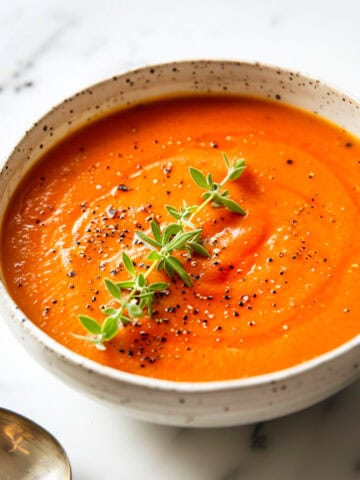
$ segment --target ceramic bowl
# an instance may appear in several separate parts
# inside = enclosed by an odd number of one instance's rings
[[[115,370],[93,362],[68,350],[46,335],[27,319],[1,284],[0,289],[0,312],[24,347],[42,364],[69,384],[90,394],[118,405],[126,412],[138,418],[168,425],[209,427],[235,425],[265,420],[299,410],[327,397],[359,377],[360,351],[360,335],[334,350],[315,359],[288,369],[252,378],[218,382],[188,383],[152,379]],[[321,82],[301,74],[258,64],[215,61],[188,61],[143,68],[112,78],[85,90],[66,100],[41,119],[25,136],[17,146],[0,173],[0,216],[2,216],[10,197],[20,180],[37,160],[60,139],[74,130],[115,109],[145,101],[149,98],[178,93],[215,93],[248,94],[286,102],[321,115],[360,137],[360,104],[352,98]]]

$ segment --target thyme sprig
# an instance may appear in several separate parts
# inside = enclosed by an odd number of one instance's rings
[[[91,342],[100,350],[106,350],[104,343],[109,341],[117,335],[122,325],[133,322],[147,314],[151,319],[153,312],[153,303],[155,299],[156,293],[167,291],[170,286],[168,282],[160,282],[150,283],[148,278],[154,270],[164,270],[170,278],[178,277],[189,287],[193,286],[191,280],[183,264],[174,253],[178,251],[187,251],[190,257],[195,253],[205,257],[210,256],[202,241],[202,228],[196,228],[193,222],[197,215],[210,203],[215,207],[224,207],[237,214],[245,215],[246,211],[234,200],[230,198],[229,193],[224,187],[228,181],[236,180],[242,175],[246,168],[246,163],[244,159],[234,159],[231,164],[227,156],[223,154],[224,161],[227,169],[227,174],[220,183],[214,182],[210,173],[206,175],[194,167],[190,167],[189,171],[194,183],[204,190],[202,194],[203,202],[199,205],[189,205],[184,201],[180,210],[170,205],[165,205],[166,210],[177,221],[163,227],[155,220],[150,222],[151,234],[148,235],[140,231],[136,231],[135,235],[151,250],[147,257],[150,264],[145,274],[135,269],[135,264],[125,252],[122,253],[122,263],[130,277],[127,281],[114,282],[107,278],[103,281],[106,288],[117,308],[110,306],[103,308],[102,312],[107,316],[102,323],[87,315],[79,315],[79,321],[90,336],[73,335],[77,338]]]

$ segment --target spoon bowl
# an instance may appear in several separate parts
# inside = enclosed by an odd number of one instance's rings
[[[48,432],[34,422],[18,414],[2,408],[0,408],[0,454],[1,478],[5,480],[71,480],[71,467],[67,456],[64,450],[57,440]]]

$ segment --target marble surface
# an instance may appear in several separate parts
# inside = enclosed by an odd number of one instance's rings
[[[87,85],[137,66],[176,59],[213,58],[256,60],[306,72],[324,79],[360,97],[360,30],[358,26],[360,7],[358,0],[329,1],[259,0],[251,2],[242,0],[171,1],[81,0],[13,0],[0,2],[0,162],[4,161],[14,145],[37,118],[62,99]],[[5,325],[0,320],[0,406],[20,412],[39,422],[59,438],[69,455],[75,480],[107,480],[153,478],[160,480],[297,480],[350,480],[360,478],[360,381],[321,404],[299,413],[262,424],[231,428],[200,430],[163,427],[142,423],[125,417],[112,407],[98,403],[72,390],[37,365],[17,343]]]

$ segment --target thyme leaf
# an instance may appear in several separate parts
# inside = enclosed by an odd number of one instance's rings
[[[217,183],[213,180],[211,173],[206,174],[191,166],[189,172],[192,179],[197,186],[204,190],[202,194],[203,202],[199,205],[188,205],[185,200],[179,209],[170,205],[165,205],[165,210],[177,221],[163,227],[153,219],[150,224],[151,236],[141,231],[136,231],[135,235],[151,250],[146,259],[151,262],[145,273],[136,270],[135,264],[126,252],[122,252],[122,258],[123,266],[130,276],[129,280],[114,282],[107,278],[103,279],[105,286],[113,301],[118,304],[118,308],[108,306],[102,310],[106,317],[102,324],[88,315],[80,315],[79,320],[82,326],[87,332],[88,336],[74,335],[78,339],[89,341],[100,350],[106,350],[105,344],[118,334],[122,326],[135,321],[147,314],[151,318],[153,311],[153,303],[157,294],[168,290],[170,286],[168,282],[161,282],[149,283],[148,278],[155,269],[164,270],[171,279],[178,277],[186,286],[191,287],[192,283],[189,275],[180,259],[174,253],[185,250],[191,256],[195,253],[204,257],[210,256],[202,241],[202,228],[196,228],[193,222],[198,214],[210,203],[215,207],[224,207],[236,214],[246,215],[246,211],[234,200],[224,188],[228,181],[235,181],[243,174],[246,168],[246,161],[241,158],[230,161],[226,154],[222,155],[228,172],[221,182]]]

